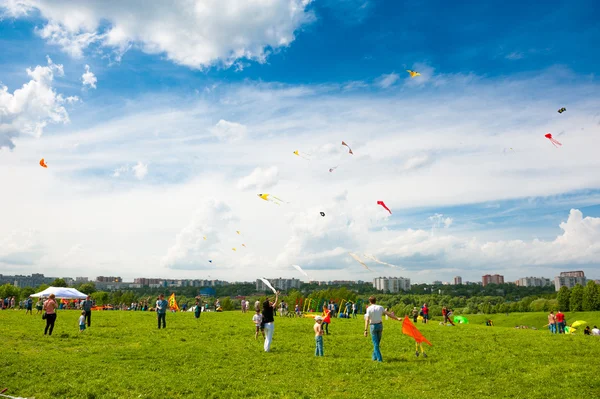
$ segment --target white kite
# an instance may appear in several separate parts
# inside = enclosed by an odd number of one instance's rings
[[[368,270],[371,271],[373,270],[369,269],[367,265],[361,260],[359,256],[355,254],[350,252],[349,255],[364,267]]]
[[[293,267],[308,278],[309,278],[309,282],[311,280],[310,276],[304,271],[303,270],[299,265],[292,265],[292,267]]]
[[[260,279],[269,289],[273,291],[274,294],[277,294],[277,291],[275,289],[266,278],[262,277],[264,278],[260,278]]]
[[[381,261],[374,256],[372,255],[367,254],[363,254],[363,256],[374,261],[375,262],[384,265],[396,268],[400,268],[398,266]]]

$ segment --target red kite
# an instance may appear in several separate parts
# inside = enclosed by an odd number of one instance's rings
[[[554,146],[558,148],[560,146],[562,146],[562,144],[553,138],[551,133],[548,133],[544,136],[547,138],[551,141]]]
[[[382,206],[384,208],[391,214],[392,214],[391,210],[387,207],[383,201],[377,201],[377,204]]]
[[[419,346],[424,358],[428,356],[426,354],[421,343],[426,342],[429,346],[433,346],[420,332],[413,323],[409,319],[408,315],[405,315],[402,326],[402,333],[409,336],[413,337],[415,341],[416,345],[416,353],[415,353],[418,358],[419,354]]]

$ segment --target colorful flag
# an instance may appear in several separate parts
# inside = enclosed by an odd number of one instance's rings
[[[171,310],[179,311],[180,310],[176,301],[174,293],[172,293],[168,300],[169,308]]]

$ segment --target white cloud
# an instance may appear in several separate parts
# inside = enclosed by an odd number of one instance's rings
[[[482,269],[506,274],[506,279],[521,277],[521,273],[551,276],[560,264],[596,271],[588,262],[596,255],[597,219],[570,216],[561,239],[545,223],[526,229],[516,221],[507,228],[473,226],[466,229],[464,218],[444,210],[433,238],[427,216],[450,207],[543,196],[554,205],[563,194],[583,192],[579,206],[567,195],[548,215],[553,218],[557,209],[579,208],[598,202],[588,190],[600,190],[600,176],[588,171],[600,169],[598,124],[591,116],[598,112],[596,99],[588,95],[599,90],[594,82],[570,80],[567,91],[555,70],[530,78],[466,81],[460,76],[443,76],[445,84],[403,88],[403,93],[390,92],[384,97],[355,92],[350,95],[337,85],[298,86],[252,83],[222,85],[209,96],[197,96],[192,100],[153,94],[133,101],[121,111],[118,105],[96,109],[97,119],[86,120],[83,128],[28,143],[0,156],[0,181],[11,190],[0,197],[4,212],[0,230],[0,238],[26,226],[36,227],[48,256],[31,266],[47,274],[58,269],[62,275],[78,274],[78,269],[65,269],[60,260],[76,243],[85,247],[85,270],[89,273],[122,273],[124,278],[146,277],[201,278],[206,276],[191,270],[214,256],[210,271],[213,278],[251,280],[259,276],[298,276],[288,265],[299,264],[317,280],[337,279],[340,274],[369,281],[374,276],[346,255],[351,252],[372,254],[382,261],[403,266],[405,277],[444,279],[444,272],[477,277]],[[211,130],[224,115],[251,126],[252,133],[239,143],[215,140]],[[290,203],[279,206],[258,199],[252,187],[269,180],[256,177],[248,183],[240,183],[258,168],[263,172],[277,167],[276,188],[269,191]],[[151,160],[153,176],[146,184],[135,184],[131,160]],[[553,148],[543,136],[547,131],[559,131],[577,126],[576,133],[565,135],[561,149]],[[197,245],[197,236],[210,227],[217,240],[214,246]],[[33,162],[41,152],[54,163],[47,171]],[[413,226],[403,214],[414,214],[416,208],[428,213]],[[315,154],[311,162],[292,156],[296,148]],[[204,198],[216,198],[230,210],[203,204]],[[556,118],[555,103],[567,104],[569,111]],[[109,178],[119,165],[130,165],[119,172],[124,179]],[[395,213],[391,216],[375,202],[382,199]],[[374,271],[389,273],[389,267],[368,263]],[[354,156],[340,146],[342,139],[352,145]],[[61,146],[80,143],[77,151],[65,151]],[[510,146],[516,151],[505,157],[502,149]],[[120,231],[115,235],[114,220],[120,220]],[[234,221],[221,220],[229,213],[238,219]],[[484,209],[482,213],[499,213],[502,209]],[[235,230],[245,233],[242,242]],[[522,95],[535,92],[535,99]],[[190,220],[200,206],[200,215]]]
[[[233,215],[230,207],[222,201],[211,199],[202,202],[192,217],[188,225],[177,234],[174,244],[168,249],[167,253],[162,259],[162,265],[167,268],[192,270],[201,269],[209,269],[217,264],[222,265],[224,259],[230,259],[232,250],[224,251],[223,244],[229,244],[227,231],[232,238],[235,231],[233,224],[236,219]]]
[[[122,176],[120,175],[129,171],[129,167],[126,165],[115,169],[113,172],[114,172],[112,176],[115,177],[119,177]]]
[[[524,54],[521,52],[513,52],[505,56],[506,59],[513,60],[518,60],[524,58]]]
[[[216,137],[223,141],[232,142],[238,141],[242,139],[246,136],[247,131],[247,127],[245,125],[234,122],[231,122],[221,119],[214,127],[212,130],[212,134]]]
[[[85,65],[85,72],[82,76],[82,80],[83,86],[89,86],[92,88],[96,89],[97,78],[96,77],[94,73],[90,71],[90,69],[89,65]]]
[[[274,186],[278,183],[279,177],[279,171],[277,167],[273,166],[274,167],[264,168],[265,169],[259,167],[254,169],[250,175],[244,177],[238,181],[237,187],[242,190],[261,190],[270,188]]]
[[[137,179],[142,180],[144,179],[148,172],[148,165],[144,164],[140,161],[132,168],[135,176]]]
[[[399,75],[395,73],[391,73],[389,74],[385,74],[380,76],[376,81],[376,85],[377,85],[382,88],[387,88],[391,86],[398,81],[399,77]]]
[[[14,231],[1,241],[0,239],[0,264],[17,265],[31,265],[41,258],[43,251],[43,247],[41,243],[39,231],[31,229],[30,230],[20,231]]]
[[[307,9],[310,0],[255,1],[239,0],[201,0],[167,3],[141,0],[119,1],[85,2],[74,0],[22,0],[3,3],[4,15],[19,18],[34,10],[39,10],[41,18],[48,22],[37,33],[52,44],[57,45],[73,57],[80,57],[91,45],[96,44],[115,52],[117,60],[132,45],[149,54],[165,54],[167,58],[178,64],[199,69],[217,64],[232,66],[239,58],[265,62],[269,53],[290,45],[295,39],[295,31],[314,20],[314,14]]]
[[[0,84],[0,149],[3,147],[14,148],[14,139],[24,134],[39,138],[43,132],[48,123],[69,123],[69,117],[67,111],[63,106],[65,102],[69,103],[76,101],[70,97],[66,100],[61,95],[56,93],[52,86],[55,75],[64,76],[63,66],[59,64],[54,64],[51,59],[47,56],[48,66],[37,66],[33,69],[26,68],[27,74],[32,78],[29,82],[24,84],[21,89],[16,89],[12,95],[7,87]]]

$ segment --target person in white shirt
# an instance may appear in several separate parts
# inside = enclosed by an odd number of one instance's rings
[[[397,317],[392,313],[388,312],[381,306],[376,304],[376,299],[373,295],[369,299],[370,305],[367,309],[365,315],[365,323],[364,336],[367,337],[369,325],[373,344],[373,349],[372,360],[382,362],[382,356],[379,348],[383,330],[382,318],[384,314],[398,321],[402,319]]]
[[[593,326],[595,327],[591,330],[591,335],[600,336],[600,328],[599,330],[597,326]]]
[[[83,310],[79,318],[78,325],[79,323],[80,332],[83,332],[86,328],[85,324],[86,312],[87,311]]]
[[[252,319],[255,325],[256,329],[255,335],[255,339],[257,339],[260,330],[260,332],[262,332],[263,339],[265,338],[264,327],[263,323],[262,325],[263,317],[262,315],[258,309]]]

